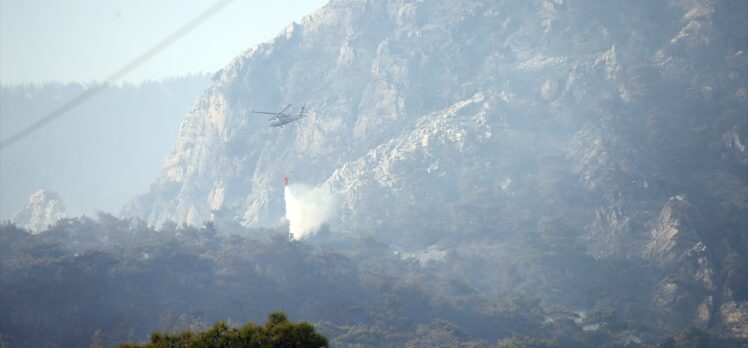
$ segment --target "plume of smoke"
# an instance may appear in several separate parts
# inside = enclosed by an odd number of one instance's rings
[[[337,201],[334,195],[326,191],[319,188],[313,188],[303,185],[293,184],[285,187],[285,200],[286,218],[289,222],[289,230],[295,240],[306,238],[316,233],[323,224],[334,218],[337,213]]]

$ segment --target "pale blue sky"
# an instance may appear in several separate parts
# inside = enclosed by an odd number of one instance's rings
[[[78,81],[85,82],[102,80],[212,5],[215,1],[203,0],[0,0],[0,83],[5,84]],[[251,45],[272,39],[291,21],[300,21],[302,17],[323,6],[328,0],[237,0],[154,58],[125,77],[124,81],[134,82],[199,72],[215,72]]]

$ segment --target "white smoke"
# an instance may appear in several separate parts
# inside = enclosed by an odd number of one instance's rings
[[[304,185],[294,184],[285,187],[285,198],[286,218],[289,222],[289,230],[293,238],[297,240],[309,237],[318,231],[321,226],[336,216],[337,212],[337,201],[335,196],[325,190],[318,188],[312,188]]]

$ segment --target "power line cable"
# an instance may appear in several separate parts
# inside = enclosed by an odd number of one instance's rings
[[[177,41],[184,36],[230,4],[233,0],[219,0],[213,5],[186,23],[184,25],[111,75],[103,82],[98,83],[88,88],[82,93],[25,128],[0,141],[0,151],[30,135],[54,120],[60,117],[105,89],[119,80],[133,70],[137,68]]]

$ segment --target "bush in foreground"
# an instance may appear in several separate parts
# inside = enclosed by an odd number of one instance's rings
[[[327,339],[322,335],[316,332],[311,324],[304,322],[294,323],[289,320],[283,312],[275,312],[270,314],[264,326],[259,326],[251,322],[240,328],[230,328],[226,322],[218,322],[210,329],[200,332],[186,331],[178,333],[164,333],[156,332],[152,334],[149,341],[143,344],[122,344],[119,348],[146,348],[199,347],[203,348],[216,347],[226,348],[241,347],[287,347],[310,348],[328,347]]]

